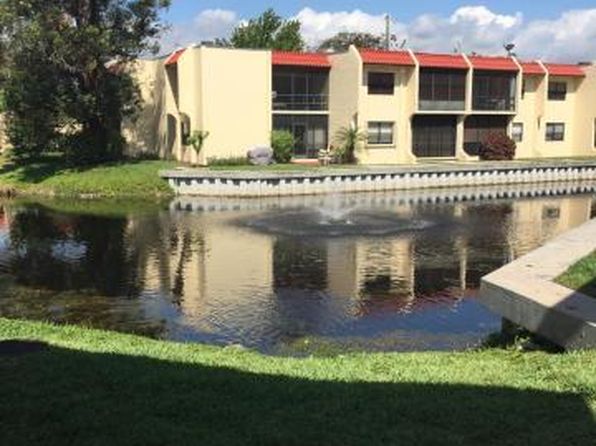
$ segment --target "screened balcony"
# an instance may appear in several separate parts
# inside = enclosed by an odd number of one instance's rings
[[[275,67],[273,71],[273,111],[328,111],[329,72],[327,69],[298,68],[293,67]]]
[[[502,111],[511,112],[516,110],[516,74],[507,72],[481,71],[475,71],[473,83],[473,109],[476,111]]]
[[[420,75],[419,92],[419,109],[422,111],[461,111],[465,110],[466,77],[466,71],[460,70],[421,69]]]

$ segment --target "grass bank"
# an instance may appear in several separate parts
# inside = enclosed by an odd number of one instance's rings
[[[365,169],[367,166],[357,165],[334,165],[326,166],[303,164],[299,164],[275,164],[263,166],[246,164],[236,165],[211,165],[205,168],[211,171],[247,171],[251,172],[255,171],[268,172],[301,172],[334,171],[350,169]]]
[[[570,354],[524,353],[514,350],[488,350],[457,353],[383,354],[353,354],[324,358],[272,358],[234,347],[225,348],[167,343],[133,336],[78,328],[0,319],[0,339],[22,339],[47,342],[50,346],[42,352],[0,356],[1,444],[120,444],[124,445],[175,444],[230,445],[367,445],[388,444],[445,445],[592,445],[596,434],[596,352],[579,352]]]
[[[158,175],[159,170],[175,167],[175,163],[163,161],[129,161],[86,168],[67,168],[60,160],[50,159],[22,166],[16,166],[7,162],[3,163],[0,169],[0,188],[5,194],[54,196],[65,197],[163,197],[172,195],[172,191],[168,186]]]
[[[583,259],[573,266],[561,276],[557,280],[557,282],[567,287],[581,292],[592,297],[596,297],[596,251],[590,255]]]

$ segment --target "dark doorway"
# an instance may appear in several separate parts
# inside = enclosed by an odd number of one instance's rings
[[[174,155],[175,145],[177,137],[177,133],[178,123],[176,117],[171,114],[167,114],[167,126],[166,141],[166,145],[165,152],[167,157]]]
[[[476,116],[470,116],[466,119],[464,127],[464,149],[467,154],[473,156],[478,156],[480,147],[485,138],[492,133],[501,133],[506,134],[510,117],[506,116],[474,115]]]
[[[456,130],[457,122],[455,116],[415,116],[412,124],[413,134],[413,152],[418,157],[455,157],[456,151]]]
[[[300,155],[306,155],[307,151],[307,139],[306,137],[307,129],[305,124],[299,124],[294,125],[293,130],[295,141],[295,154]]]
[[[325,115],[282,115],[274,115],[273,120],[273,130],[287,130],[293,134],[295,141],[294,153],[293,154],[295,158],[317,158],[320,150],[326,149],[328,142],[328,117]]]

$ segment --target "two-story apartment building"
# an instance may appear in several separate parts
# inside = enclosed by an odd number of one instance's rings
[[[243,157],[250,148],[269,145],[271,130],[286,129],[293,133],[296,141],[293,156],[297,159],[316,159],[321,150],[337,144],[336,135],[344,127],[358,128],[368,136],[357,152],[358,162],[365,164],[413,163],[428,158],[477,160],[479,144],[489,132],[506,131],[518,144],[517,158],[566,157],[596,155],[596,66],[560,64],[518,60],[514,57],[490,57],[477,55],[420,53],[407,50],[387,51],[350,48],[347,52],[330,54],[228,49],[199,46],[179,50],[163,60],[141,61],[136,65],[146,106],[140,119],[128,126],[128,137],[134,150],[158,153],[162,156],[204,165],[216,158]],[[184,144],[185,136],[196,130],[209,131],[209,136],[199,154]]]

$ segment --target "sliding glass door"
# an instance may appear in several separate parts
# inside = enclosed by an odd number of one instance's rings
[[[328,142],[328,119],[327,115],[274,115],[273,122],[273,126],[274,130],[286,130],[292,133],[295,140],[294,157],[299,158],[318,158],[318,154],[320,150],[326,149]]]

